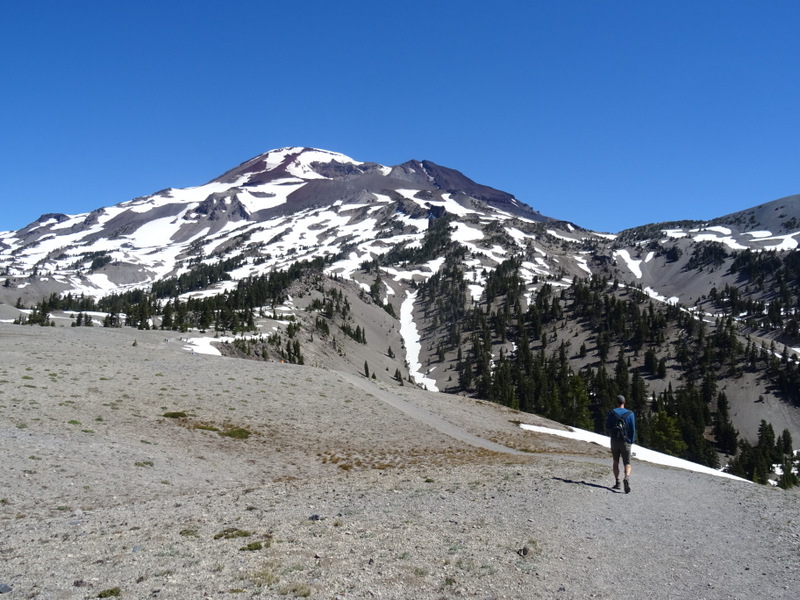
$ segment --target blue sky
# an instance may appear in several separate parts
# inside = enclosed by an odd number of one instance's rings
[[[461,171],[474,180],[511,193],[544,214],[597,230],[614,232],[640,224],[682,219],[708,219],[800,192],[800,3],[793,1],[553,1],[435,2],[204,1],[70,2],[4,2],[0,7],[0,85],[0,230],[18,229],[47,212],[81,213],[170,187],[198,186],[257,154],[284,146],[313,146],[388,165],[423,158]]]

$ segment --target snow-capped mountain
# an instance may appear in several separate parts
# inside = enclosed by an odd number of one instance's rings
[[[509,194],[476,183],[457,171],[426,161],[412,161],[392,167],[357,161],[338,153],[306,148],[285,148],[261,154],[201,186],[167,190],[80,215],[47,214],[19,231],[0,233],[0,269],[6,280],[1,300],[34,302],[50,292],[101,295],[149,285],[164,278],[178,276],[199,261],[214,263],[233,255],[246,255],[247,261],[232,274],[234,280],[316,257],[330,258],[329,272],[351,278],[361,265],[399,245],[414,246],[426,230],[429,218],[444,214],[455,216],[453,237],[469,249],[475,296],[481,292],[481,273],[512,255],[522,255],[524,278],[606,275],[639,284],[656,298],[690,304],[709,291],[708,284],[697,286],[695,274],[676,255],[684,256],[699,242],[716,242],[730,252],[747,249],[794,250],[800,238],[800,197],[791,197],[720,218],[711,223],[681,223],[638,228],[616,236],[595,233],[539,213]],[[413,272],[389,272],[399,282],[427,276],[438,268],[435,262]]]
[[[474,294],[479,297],[486,272],[512,255],[521,256],[524,279],[602,275],[638,284],[655,298],[691,304],[709,291],[708,282],[698,283],[695,270],[686,268],[687,257],[699,243],[717,242],[727,254],[742,250],[793,250],[800,239],[800,197],[790,197],[709,222],[651,225],[613,235],[587,231],[566,220],[543,216],[510,194],[476,183],[457,171],[426,161],[411,161],[392,167],[357,161],[338,153],[308,148],[285,148],[261,154],[199,187],[164,190],[83,215],[46,214],[19,231],[0,233],[0,269],[6,281],[0,293],[1,301],[30,303],[52,293],[100,295],[149,286],[154,282],[186,272],[197,262],[214,263],[232,256],[247,257],[232,275],[234,281],[273,269],[281,269],[298,260],[326,257],[329,273],[352,278],[361,265],[398,247],[418,245],[431,217],[453,215],[453,237],[470,251],[465,265],[471,272]],[[438,269],[435,261],[406,271],[399,265],[385,270],[398,283],[427,277]]]
[[[286,148],[265,153],[198,187],[163,190],[151,195],[79,215],[47,214],[17,232],[0,233],[0,268],[9,281],[4,300],[17,293],[35,301],[37,294],[70,292],[100,295],[146,285],[187,270],[192,260],[216,261],[228,255],[245,253],[250,261],[236,274],[237,278],[286,265],[299,259],[340,255],[344,246],[354,249],[331,270],[346,275],[359,263],[400,243],[413,243],[426,228],[429,215],[447,211],[464,218],[463,236],[479,239],[480,219],[491,218],[500,222],[540,223],[550,221],[508,194],[476,183],[456,171],[427,162],[413,161],[394,167],[359,162],[340,154],[305,148]]]

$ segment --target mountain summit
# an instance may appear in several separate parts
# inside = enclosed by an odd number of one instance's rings
[[[287,264],[279,257],[310,258],[339,253],[338,244],[346,239],[349,244],[364,244],[362,255],[365,260],[426,229],[427,216],[446,213],[489,217],[504,220],[520,217],[528,222],[552,222],[507,193],[476,183],[459,172],[428,161],[410,161],[394,167],[356,161],[344,155],[317,149],[290,147],[271,151],[243,163],[202,186],[180,189],[173,188],[80,215],[46,214],[19,231],[0,234],[0,267],[14,290],[14,281],[26,279],[22,295],[33,301],[40,294],[72,292],[100,295],[144,285],[185,272],[188,261],[224,256],[242,250],[251,256],[265,254],[267,268]]]
[[[372,163],[359,162],[341,154],[316,149],[291,147],[271,151],[249,160],[212,181],[255,192],[271,193],[260,188],[277,185],[298,187],[285,196],[288,211],[311,204],[321,205],[344,201],[356,194],[413,189],[418,192],[430,192],[432,200],[448,192],[461,201],[476,200],[539,220],[552,220],[539,216],[526,205],[516,200],[512,195],[477,183],[455,170],[439,166],[430,161],[410,161],[394,167],[387,167]]]
[[[180,189],[171,188],[81,215],[46,214],[19,231],[0,233],[0,268],[7,279],[0,300],[32,302],[50,293],[81,293],[96,296],[133,289],[185,273],[197,262],[213,263],[239,253],[249,258],[238,275],[249,276],[285,266],[296,260],[327,257],[333,261],[330,270],[348,277],[354,265],[385,255],[394,247],[419,244],[431,218],[448,215],[454,219],[454,237],[471,249],[477,269],[489,268],[515,254],[525,257],[521,265],[527,277],[606,275],[639,283],[655,297],[693,303],[714,287],[699,283],[685,265],[688,250],[697,242],[722,244],[723,252],[746,250],[791,250],[796,248],[800,227],[800,196],[789,197],[707,223],[682,221],[636,228],[614,236],[590,232],[558,218],[544,216],[510,194],[478,183],[456,170],[427,161],[412,160],[393,167],[355,160],[340,153],[310,148],[290,147],[270,151],[251,159],[200,186]]]

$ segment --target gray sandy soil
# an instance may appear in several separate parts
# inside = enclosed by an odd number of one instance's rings
[[[518,422],[556,426],[537,417],[478,401],[386,384],[316,368],[189,354],[174,333],[63,327],[47,328],[0,325],[0,583],[12,589],[3,598],[93,598],[118,592],[121,598],[301,597],[332,598],[796,598],[800,579],[800,506],[798,493],[635,462],[630,495],[614,492],[607,451],[596,446],[520,430]],[[237,428],[251,432],[247,440],[219,435]],[[181,419],[162,416],[168,411],[186,413]]]

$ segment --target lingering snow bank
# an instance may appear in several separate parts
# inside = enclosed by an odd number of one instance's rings
[[[639,460],[652,463],[680,468],[697,472],[749,482],[746,480],[719,470],[657,452],[649,449],[634,445],[632,452],[633,457]],[[610,437],[575,428],[571,428],[567,431],[526,424],[520,424],[521,428],[539,433],[562,436],[567,438],[585,441],[609,448],[610,444]]]
[[[429,378],[421,371],[422,367],[419,361],[419,357],[421,346],[419,335],[416,325],[413,319],[413,307],[417,292],[411,292],[409,291],[406,298],[401,305],[400,314],[401,325],[400,332],[406,349],[407,359],[410,375],[417,384],[424,386],[427,390],[439,392],[434,380]]]
[[[576,255],[575,260],[577,266],[585,271],[590,275],[592,275],[592,271],[588,265],[588,259],[586,256]]]
[[[634,260],[629,254],[628,250],[622,249],[614,252],[613,256],[622,258],[622,259],[626,264],[627,266],[637,279],[641,279],[642,275],[641,266],[642,260]]]
[[[643,291],[650,297],[659,301],[672,305],[676,305],[680,300],[678,296],[667,297],[660,294],[648,286],[649,287],[645,287]]]
[[[788,251],[797,249],[798,245],[798,241],[794,237],[798,235],[798,232],[790,234],[773,236],[769,238],[762,238],[761,241],[771,241],[775,243],[769,245],[765,245],[766,249],[778,251]]]
[[[222,356],[222,353],[212,344],[226,342],[232,343],[235,339],[232,337],[196,337],[198,338],[181,339],[184,343],[184,349],[193,353],[191,354],[200,354],[216,356]]]
[[[734,237],[729,235],[721,237],[713,234],[705,233],[700,233],[692,238],[696,241],[709,241],[721,243],[733,250],[746,250],[748,247],[741,244],[734,239]]]

